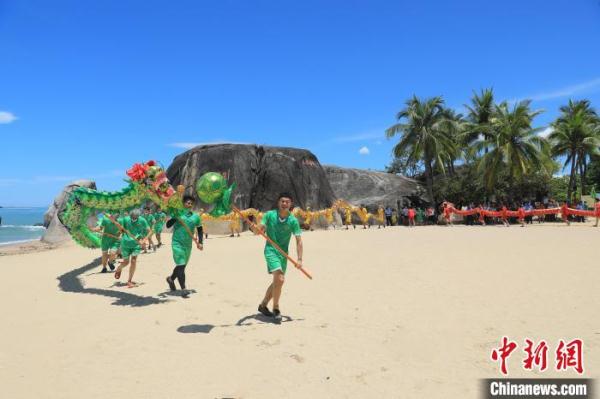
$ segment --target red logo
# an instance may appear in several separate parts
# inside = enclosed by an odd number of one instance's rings
[[[581,339],[574,339],[566,344],[562,338],[558,343],[556,351],[556,358],[555,369],[558,371],[570,369],[574,370],[579,374],[583,374],[584,370],[583,365],[583,343]],[[536,346],[533,340],[526,338],[523,351],[527,355],[523,360],[523,368],[526,370],[532,370],[536,367],[541,372],[546,371],[548,364],[548,346],[545,340],[541,340]],[[517,347],[517,343],[509,340],[509,337],[503,336],[500,347],[492,349],[491,356],[492,361],[500,363],[500,370],[502,374],[508,375],[507,360]]]

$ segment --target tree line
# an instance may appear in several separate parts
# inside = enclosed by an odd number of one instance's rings
[[[393,160],[385,169],[391,173],[401,173],[424,180],[428,196],[435,203],[443,199],[457,201],[480,202],[494,198],[507,202],[511,202],[549,194],[565,198],[558,198],[573,203],[583,194],[587,194],[600,177],[600,118],[589,100],[569,100],[567,104],[560,107],[558,117],[547,127],[534,127],[533,120],[544,111],[532,109],[530,100],[496,103],[492,89],[483,89],[478,94],[474,92],[469,104],[465,104],[466,116],[446,106],[442,96],[421,99],[414,95],[396,115],[397,122],[384,131],[388,139],[399,138],[393,149]],[[568,177],[554,177],[560,170],[569,172]]]

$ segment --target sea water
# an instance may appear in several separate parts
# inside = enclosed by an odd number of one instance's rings
[[[0,208],[0,216],[1,220],[0,229],[0,245],[6,245],[40,239],[45,231],[44,227],[35,225],[43,223],[43,216],[46,208],[28,207],[11,207],[9,208]]]

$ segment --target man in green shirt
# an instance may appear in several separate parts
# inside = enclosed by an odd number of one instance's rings
[[[160,209],[158,209],[154,214],[155,223],[154,226],[154,231],[157,241],[157,247],[159,248],[162,246],[161,235],[166,219],[166,214]]]
[[[301,237],[301,230],[300,225],[297,219],[290,211],[292,204],[292,198],[290,194],[286,193],[281,193],[278,198],[278,208],[265,213],[260,223],[259,228],[274,242],[284,251],[288,253],[289,242],[292,234],[295,236],[298,259],[298,264],[302,266],[303,247]],[[287,266],[287,258],[283,255],[268,242],[265,244],[264,254],[268,271],[272,276],[272,281],[266,292],[263,300],[258,308],[259,312],[267,316],[274,317],[276,323],[280,323],[282,318],[279,306],[279,301],[285,279],[285,274]],[[273,299],[273,313],[268,308],[268,303]]]
[[[190,295],[186,289],[185,280],[185,268],[189,261],[192,247],[192,242],[196,240],[196,248],[203,251],[203,233],[202,224],[200,216],[192,211],[195,201],[194,197],[185,195],[183,199],[183,203],[185,208],[182,212],[175,212],[171,215],[171,219],[167,223],[167,228],[173,226],[172,243],[172,248],[173,258],[175,265],[172,275],[167,277],[166,280],[171,291],[176,291],[175,280],[178,280],[182,291],[182,297],[186,298]],[[194,239],[194,230],[197,230],[197,239]]]
[[[144,210],[144,215],[142,216],[146,221],[151,232],[147,239],[143,243],[142,248],[145,254],[147,250],[152,249],[156,252],[156,248],[154,245],[152,238],[152,234],[154,233],[154,229],[155,219],[151,211],[150,207],[146,207]]]
[[[121,241],[121,252],[123,261],[118,267],[115,273],[115,278],[119,280],[122,270],[130,264],[129,277],[127,284],[128,288],[134,288],[135,284],[132,279],[136,269],[137,261],[137,257],[140,253],[142,243],[152,232],[145,219],[141,217],[141,213],[139,209],[134,209],[129,215],[119,219],[118,222],[124,229]]]
[[[105,214],[100,217],[96,227],[92,230],[102,233],[101,241],[102,261],[102,268],[101,273],[107,273],[107,263],[112,272],[115,268],[114,262],[120,245],[120,229],[110,220],[109,216],[114,219],[116,215]]]

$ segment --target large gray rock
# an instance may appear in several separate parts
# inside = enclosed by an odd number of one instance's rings
[[[194,187],[196,180],[206,172],[226,172],[230,183],[235,182],[237,186],[232,195],[233,203],[240,208],[255,208],[262,211],[272,209],[275,205],[278,194],[283,191],[291,192],[296,205],[305,209],[309,206],[313,209],[323,209],[331,206],[335,200],[335,196],[324,171],[316,156],[309,151],[302,149],[253,145],[225,144],[217,145],[202,145],[189,150],[175,158],[167,170],[167,176],[174,187],[182,183],[186,188],[186,193],[197,197]],[[207,209],[207,204],[201,204]]]
[[[60,194],[58,194],[44,215],[44,225],[47,229],[41,240],[45,242],[53,244],[70,240],[70,234],[58,218],[59,213],[63,212],[66,206],[66,203],[71,192],[78,187],[85,187],[93,189],[96,189],[96,185],[94,181],[86,180],[77,180],[64,187]]]
[[[329,165],[324,165],[325,172],[337,198],[343,199],[353,205],[357,206],[363,204],[371,211],[375,210],[379,205],[395,207],[400,203],[417,202],[428,202],[425,189],[415,180],[398,175],[381,172],[350,168],[345,168]]]

